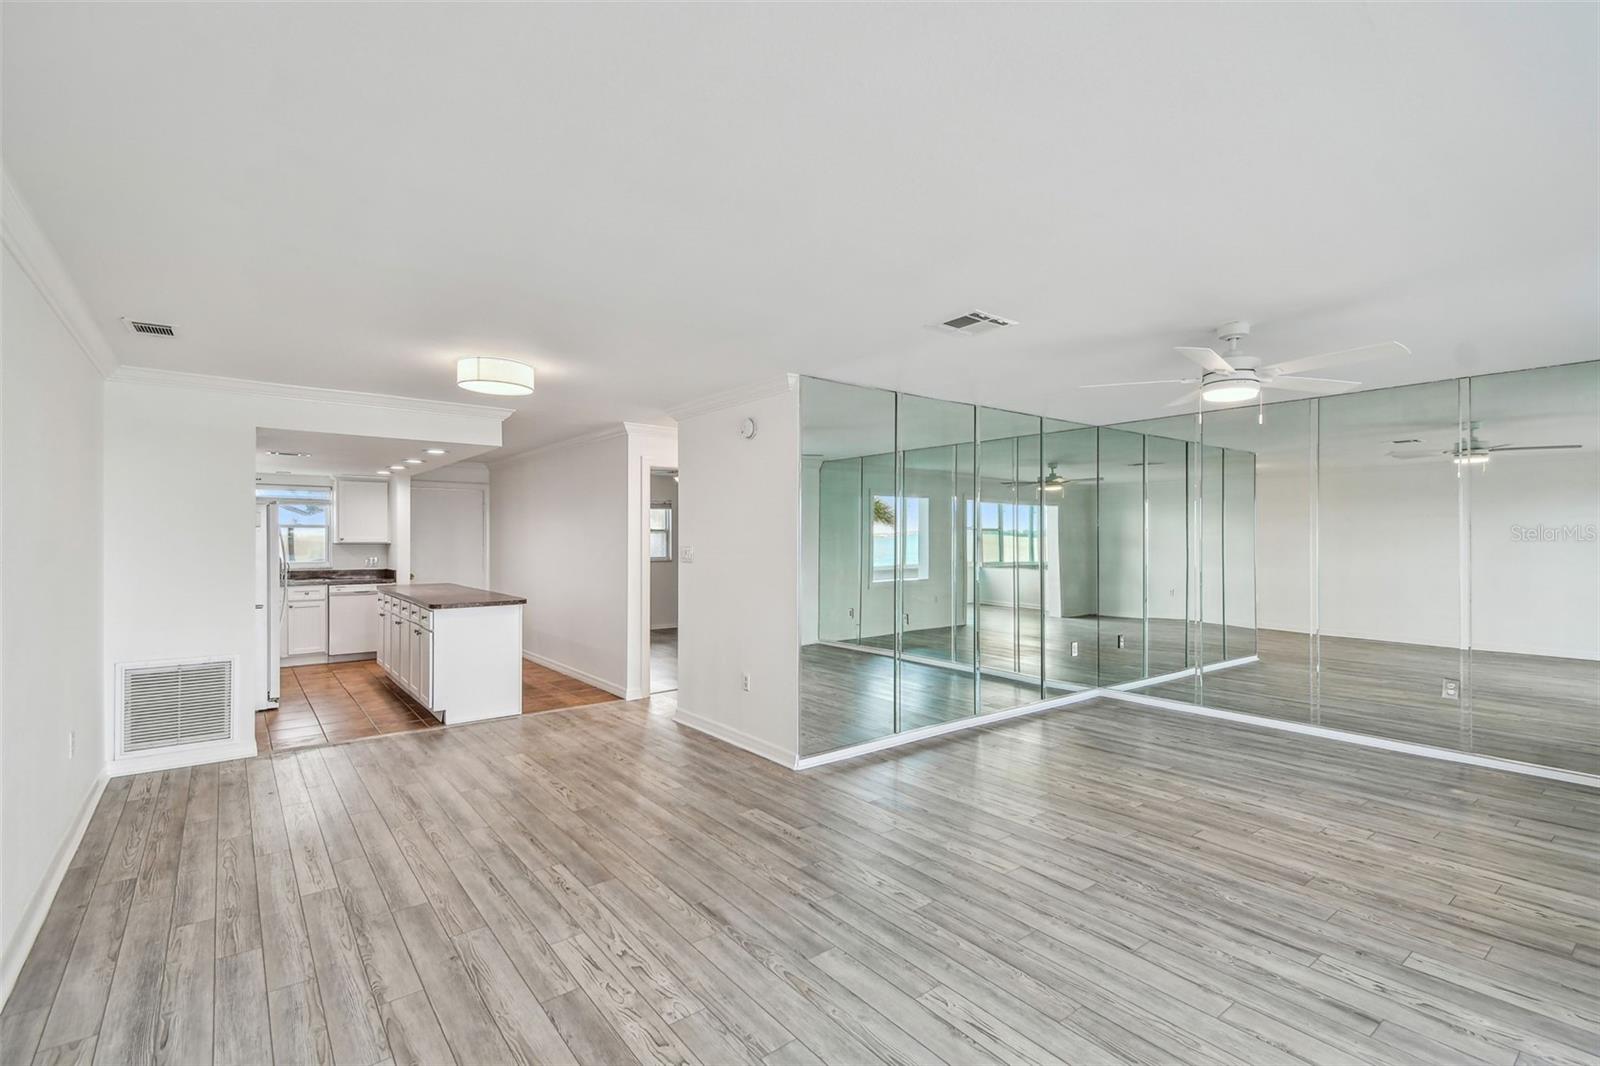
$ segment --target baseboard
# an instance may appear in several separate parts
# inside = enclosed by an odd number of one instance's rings
[[[680,705],[675,712],[676,721],[688,727],[769,760],[789,769],[795,768],[796,753],[724,724],[703,718],[685,710]]]
[[[1179,701],[1144,695],[1126,690],[1105,689],[1096,691],[1096,695],[1146,707],[1223,720],[1254,727],[1301,734],[1367,747],[1565,782],[1592,788],[1600,788],[1600,776],[1550,767],[1338,730],[1320,726],[1187,704]]]
[[[859,757],[880,751],[916,743],[937,737],[984,727],[1018,717],[1039,713],[1090,700],[1102,694],[1102,690],[1090,689],[976,717],[960,719],[889,736],[834,751],[796,759],[793,764],[794,769],[803,770]]]
[[[522,653],[524,659],[568,675],[624,699],[639,698],[635,696],[629,696],[626,686],[620,685],[549,657],[524,649]]]
[[[0,1004],[8,1000],[16,980],[40,930],[108,782],[111,776],[102,772],[95,780],[68,834],[53,861],[47,876],[24,911],[12,939],[5,946],[0,963]]]
[[[108,777],[116,777],[255,757],[258,753],[253,730],[254,724],[252,719],[251,732],[246,738],[219,744],[198,745],[192,748],[179,748],[144,756],[126,757],[110,761],[107,768]]]

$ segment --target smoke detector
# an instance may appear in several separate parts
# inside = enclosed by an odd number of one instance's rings
[[[939,323],[937,328],[950,332],[968,336],[991,332],[1006,327],[1016,325],[1015,321],[1006,319],[980,310],[974,310]]]
[[[173,325],[134,320],[123,318],[122,320],[131,332],[140,334],[175,337],[175,329]]]

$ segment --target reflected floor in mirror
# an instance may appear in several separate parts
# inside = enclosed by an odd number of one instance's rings
[[[1322,636],[1320,641],[1321,673],[1320,695],[1313,710],[1309,677],[1310,639],[1304,634],[1262,629],[1258,635],[1260,661],[1205,674],[1203,703],[1209,707],[1318,725],[1333,729],[1600,775],[1600,663],[1584,660],[1477,651],[1471,654],[1469,701],[1442,699],[1442,681],[1462,673],[1458,649]],[[1140,690],[1144,694],[1195,703],[1195,682],[1187,680]]]

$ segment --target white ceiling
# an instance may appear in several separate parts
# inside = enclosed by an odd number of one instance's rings
[[[1158,414],[1175,391],[1077,391],[1079,382],[1186,376],[1172,345],[1205,343],[1220,319],[1254,319],[1253,351],[1269,360],[1392,338],[1412,347],[1411,361],[1358,368],[1371,386],[1594,357],[1599,343],[1596,5],[117,5],[3,5],[3,152],[6,167],[52,238],[120,359],[128,364],[420,397],[472,400],[453,386],[452,363],[461,354],[494,354],[533,362],[540,386],[504,427],[512,451],[622,420],[663,421],[668,407],[795,370],[1100,423]],[[978,307],[1021,322],[979,339],[945,335],[927,324]],[[120,315],[177,324],[176,340],[129,335]]]
[[[413,475],[430,473],[466,459],[480,456],[490,449],[458,444],[264,428],[258,428],[256,434],[256,473],[281,473],[371,477],[393,465],[405,466],[404,474]],[[267,454],[269,451],[310,453],[302,457]],[[447,454],[440,456],[427,455],[427,448],[443,448]],[[405,464],[407,458],[421,459],[420,464]]]

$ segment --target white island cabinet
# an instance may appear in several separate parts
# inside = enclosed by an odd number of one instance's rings
[[[451,724],[520,714],[522,689],[521,655],[523,598],[452,584],[379,585],[377,606],[379,630],[378,663],[392,681],[444,723]]]

